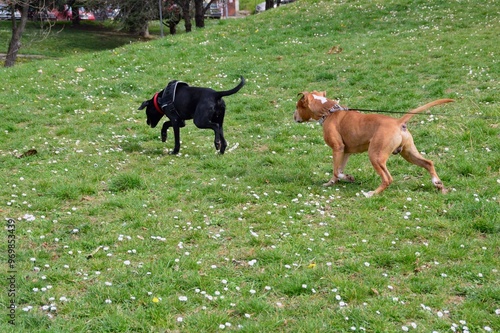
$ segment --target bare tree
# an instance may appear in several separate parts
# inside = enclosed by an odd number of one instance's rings
[[[194,0],[195,14],[195,26],[198,28],[204,28],[205,24],[205,14],[210,7],[216,0],[211,0],[206,2],[206,5],[204,0]]]
[[[204,18],[205,10],[204,1],[202,0],[194,0],[195,16],[195,26],[199,28],[203,28],[204,26]],[[211,4],[214,1],[210,1]],[[211,6],[209,4],[207,7]]]
[[[13,1],[10,3],[12,28],[12,34],[6,58],[4,65],[6,67],[13,67],[17,59],[18,53],[21,47],[21,39],[24,32],[28,17],[30,2],[32,2],[28,0],[22,1]],[[15,14],[16,10],[20,10],[21,14],[21,18],[19,22],[16,21]]]
[[[184,20],[185,27],[185,31],[187,32],[191,32],[192,30],[191,17],[190,8],[191,0],[179,0],[180,5],[182,9],[182,16]]]

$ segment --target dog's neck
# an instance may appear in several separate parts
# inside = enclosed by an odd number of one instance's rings
[[[322,125],[326,118],[332,114],[338,111],[348,111],[349,109],[340,105],[337,101],[332,100],[328,100],[327,104],[326,102],[323,109],[321,113],[322,116],[318,119],[319,123]]]
[[[158,101],[158,97],[159,93],[158,91],[157,94],[156,92],[153,98],[153,103],[155,108],[160,114],[164,115],[164,113],[159,105]]]

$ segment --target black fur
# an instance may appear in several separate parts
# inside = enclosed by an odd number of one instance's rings
[[[146,108],[147,123],[151,128],[155,128],[164,115],[170,119],[162,125],[161,135],[162,141],[165,142],[167,138],[167,131],[170,126],[174,128],[175,145],[171,154],[178,154],[180,147],[180,128],[185,126],[185,120],[193,119],[194,124],[199,128],[204,129],[212,129],[215,134],[214,144],[216,149],[220,154],[224,153],[227,146],[223,133],[223,124],[225,113],[225,103],[222,98],[236,93],[245,85],[245,78],[241,76],[241,81],[235,88],[225,91],[216,91],[210,88],[196,87],[192,87],[181,83],[177,87],[174,103],[175,111],[163,109],[164,114],[160,113],[156,108],[154,104],[153,98],[142,103],[138,110]],[[158,93],[158,97],[163,95],[163,90]]]

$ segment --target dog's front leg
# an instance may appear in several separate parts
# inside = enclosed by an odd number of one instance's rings
[[[174,132],[174,141],[175,139],[174,147],[173,151],[170,152],[170,154],[174,155],[179,153],[180,149],[180,128],[185,126],[185,121],[181,120],[172,120],[172,125]]]
[[[337,151],[333,150],[333,176],[328,182],[323,184],[325,186],[331,186],[336,183],[340,180],[344,180],[350,182],[354,182],[354,177],[343,173],[346,165],[351,154],[346,154],[342,151]]]
[[[168,128],[172,126],[171,121],[165,121],[163,125],[161,131],[161,138],[162,142],[166,142],[167,138],[167,132]]]
[[[173,125],[174,135],[175,144],[174,142],[174,148],[170,153],[170,154],[175,155],[179,153],[180,149],[180,127],[175,125],[178,125],[176,124]]]

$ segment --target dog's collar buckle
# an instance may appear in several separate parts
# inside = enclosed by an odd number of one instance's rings
[[[334,104],[329,110],[330,113],[333,113],[337,111],[347,111],[348,109],[349,108],[342,107],[342,106],[338,104]]]
[[[331,114],[338,111],[347,111],[350,109],[340,106],[342,105],[336,104],[334,104],[328,111],[329,113],[324,115],[318,120],[321,125],[323,125],[324,122],[327,117]]]

